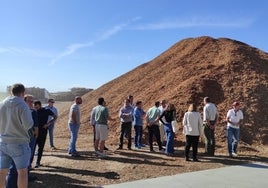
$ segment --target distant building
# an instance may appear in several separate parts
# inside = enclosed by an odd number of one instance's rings
[[[44,88],[32,87],[28,87],[30,88],[24,88],[26,89],[25,94],[29,94],[33,95],[36,100],[41,100],[43,102],[47,102],[48,98],[49,100],[50,95],[48,91]],[[11,93],[11,86],[8,86],[7,88],[7,92],[10,93]]]

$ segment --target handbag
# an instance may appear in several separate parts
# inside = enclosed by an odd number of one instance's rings
[[[174,119],[171,123],[173,132],[175,133],[179,132],[178,131],[177,121],[175,120]]]

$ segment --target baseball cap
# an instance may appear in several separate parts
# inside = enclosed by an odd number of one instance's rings
[[[233,106],[239,106],[239,102],[235,102],[234,101]]]

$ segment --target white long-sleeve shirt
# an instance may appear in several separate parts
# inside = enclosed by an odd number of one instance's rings
[[[202,121],[201,116],[199,112],[187,112],[184,114],[183,123],[183,134],[188,135],[194,136],[198,136],[202,134]]]

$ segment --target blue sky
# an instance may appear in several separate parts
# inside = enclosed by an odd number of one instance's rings
[[[18,82],[22,83],[27,87],[34,87],[47,88],[50,92],[65,91],[73,87],[97,88],[109,81],[156,57],[173,45],[183,39],[191,37],[208,36],[216,38],[225,37],[241,41],[268,53],[268,29],[267,24],[268,14],[266,1],[260,0],[224,0],[220,1],[210,0],[108,0],[0,0],[0,91],[5,90],[6,86]]]

